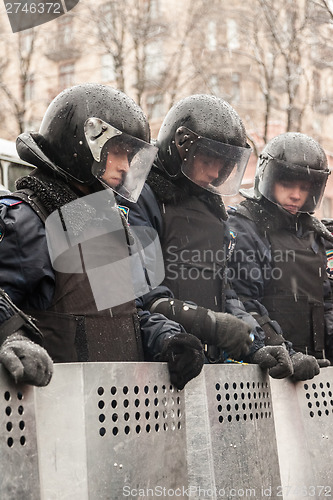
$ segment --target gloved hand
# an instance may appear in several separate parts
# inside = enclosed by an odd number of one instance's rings
[[[293,380],[297,381],[302,380],[307,380],[311,379],[320,372],[320,368],[318,363],[315,357],[298,352],[291,356],[291,359],[294,371]]]
[[[260,349],[259,349],[253,354],[252,359],[253,363],[257,364],[263,369],[268,369],[268,373],[272,378],[281,379],[292,375],[294,370],[293,365],[291,359],[287,350],[284,346],[266,346]]]
[[[215,317],[215,328],[212,335],[206,335],[204,339],[208,344],[216,345],[228,354],[228,356],[237,360],[242,360],[249,352],[253,341],[250,336],[251,328],[247,323],[230,314],[210,311],[209,314],[213,314]]]
[[[187,333],[180,333],[166,339],[163,345],[162,351],[159,357],[159,360],[168,362],[168,367],[170,375],[170,382],[178,389],[183,389],[188,381],[200,374],[205,358],[202,344],[199,339],[192,335]]]
[[[29,384],[37,386],[45,386],[50,382],[53,371],[53,362],[45,349],[37,344],[29,340],[18,332],[11,335],[6,339],[0,348],[0,361],[5,367],[13,378],[16,383],[20,383]]]
[[[328,359],[324,358],[326,359],[320,358],[322,359],[317,359],[318,364],[320,368],[322,368],[326,367],[331,366],[331,363]]]

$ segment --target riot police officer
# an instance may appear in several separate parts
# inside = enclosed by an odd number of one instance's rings
[[[6,293],[1,299],[0,318],[3,345],[0,350],[0,359],[17,381],[24,381],[44,386],[50,379],[52,363],[48,355],[56,362],[91,361],[139,361],[144,359],[140,329],[165,331],[181,338],[183,330],[178,324],[136,308],[135,300],[143,283],[137,284],[133,274],[144,277],[144,271],[134,272],[126,264],[133,253],[133,238],[124,219],[115,202],[114,192],[134,203],[139,195],[156,153],[156,148],[150,144],[150,132],[148,123],[140,107],[125,94],[110,87],[97,84],[82,84],[65,90],[54,99],[46,111],[38,133],[23,133],[16,139],[19,156],[37,167],[33,173],[18,180],[16,192],[1,200],[1,285]],[[203,361],[202,346],[196,339],[189,358],[193,366],[182,383],[200,372]],[[45,374],[41,368],[34,377],[33,367],[38,363],[43,364]],[[33,342],[42,338],[46,351]],[[18,377],[16,365],[21,365]]]
[[[306,134],[287,132],[270,140],[259,156],[253,189],[241,191],[246,199],[230,212],[230,224],[236,235],[235,251],[230,264],[233,271],[233,284],[239,296],[243,298],[246,307],[262,326],[266,332],[267,344],[280,345],[284,340],[291,341],[296,352],[291,358],[299,379],[311,378],[319,372],[319,365],[326,366],[330,363],[325,357],[332,357],[332,351],[325,352],[325,338],[332,334],[333,312],[329,285],[326,274],[325,251],[324,240],[333,238],[323,225],[312,214],[321,200],[329,173],[326,156],[320,145]]]
[[[242,121],[234,109],[225,101],[212,95],[199,95],[188,96],[175,104],[166,115],[157,137],[158,156],[136,205],[126,202],[130,224],[152,226],[159,234],[164,257],[165,277],[162,287],[156,289],[145,297],[152,311],[157,311],[182,324],[187,331],[196,336],[207,346],[206,353],[208,362],[223,362],[228,359],[250,361],[270,370],[270,375],[279,379],[292,374],[291,360],[286,349],[280,346],[264,347],[264,332],[254,318],[246,312],[242,304],[228,282],[228,263],[234,244],[234,238],[228,227],[226,210],[220,195],[237,193],[251,150],[246,141],[246,134]],[[146,341],[153,356],[164,357],[162,336],[149,335]],[[251,334],[254,341],[250,341]]]

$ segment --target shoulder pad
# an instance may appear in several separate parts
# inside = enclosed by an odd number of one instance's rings
[[[15,206],[15,205],[23,203],[22,200],[20,200],[13,198],[7,197],[5,198],[0,198],[0,203],[1,203],[7,206]]]
[[[312,222],[314,230],[316,231],[319,236],[323,237],[323,238],[331,243],[333,243],[333,234],[322,221],[318,220],[315,216],[311,216],[312,218]]]
[[[228,213],[231,215],[235,214],[240,215],[248,219],[253,220],[252,214],[247,206],[242,204],[239,204],[235,206],[229,206],[228,209]]]

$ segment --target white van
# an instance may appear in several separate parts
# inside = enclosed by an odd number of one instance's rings
[[[3,139],[0,139],[0,195],[9,191],[15,191],[15,182],[18,178],[30,173],[34,166],[20,159],[17,153],[16,148],[15,142]]]

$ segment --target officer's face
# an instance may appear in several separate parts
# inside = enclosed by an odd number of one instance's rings
[[[203,187],[207,187],[208,186],[219,177],[219,174],[222,167],[221,159],[212,157],[208,157],[203,154],[197,154],[194,159],[191,175],[191,180],[197,184]]]
[[[309,194],[310,188],[310,183],[306,181],[281,181],[275,183],[273,195],[274,195],[274,198],[279,205],[290,213],[295,214],[301,209],[306,201]]]
[[[115,188],[124,182],[125,177],[129,169],[128,152],[124,147],[119,145],[115,145],[108,153],[107,158],[105,171],[101,178],[112,188]]]

